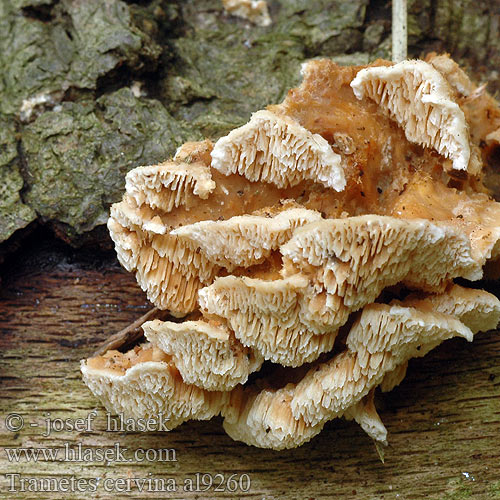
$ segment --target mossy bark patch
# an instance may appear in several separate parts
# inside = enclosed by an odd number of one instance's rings
[[[169,157],[180,139],[204,137],[215,138],[246,122],[254,111],[282,100],[288,89],[299,83],[301,62],[312,57],[331,57],[341,64],[365,64],[379,57],[390,58],[391,1],[339,0],[268,0],[272,24],[264,28],[225,13],[221,0],[153,0],[146,2],[115,0],[5,0],[0,3],[0,110],[20,130],[27,153],[21,179],[18,160],[10,160],[8,185],[28,188],[26,203],[59,227],[59,234],[73,242],[106,220],[109,203],[117,199],[124,184],[123,174],[133,167]],[[415,58],[430,50],[447,51],[479,79],[490,81],[490,90],[498,89],[498,68],[500,64],[500,15],[496,0],[439,0],[409,1],[409,55]],[[21,201],[3,208],[3,219],[17,221],[12,228],[34,215]],[[138,80],[149,99],[133,96],[127,89]],[[8,187],[13,194],[21,189]]]
[[[214,0],[190,1],[182,2],[180,15],[184,22],[184,35],[171,40],[175,60],[165,69],[161,84],[162,98],[175,116],[191,122],[206,136],[218,136],[245,122],[254,111],[281,100],[289,89],[300,81],[300,64],[309,57],[354,51],[361,48],[362,28],[367,0],[355,0],[351,2],[316,0],[307,3],[307,9],[302,2],[295,1],[281,2],[270,2],[272,25],[268,27],[258,27],[248,21],[225,14],[220,1]]]
[[[5,117],[0,115],[0,242],[9,238],[12,233],[26,226],[36,218],[36,214],[30,207],[23,203],[20,195],[24,182],[19,170],[19,159],[17,153],[17,145],[14,124]]]
[[[35,9],[48,2],[34,2],[7,0],[0,3],[0,66],[7,69],[0,80],[0,112],[20,115],[23,103],[40,100],[52,104],[63,98],[64,94],[69,88],[92,89],[96,87],[97,80],[117,68],[126,66],[135,71],[151,69],[159,58],[162,50],[149,33],[137,24],[129,6],[120,0],[63,0],[40,11]],[[149,31],[154,32],[154,25]]]
[[[172,155],[178,145],[189,139],[198,139],[199,136],[177,122],[157,100],[134,96],[130,89],[124,88],[113,93],[104,95],[95,101],[87,100],[75,103],[64,103],[58,111],[46,112],[23,130],[22,145],[27,163],[27,173],[30,185],[25,197],[27,201],[45,220],[53,220],[65,224],[69,240],[106,222],[110,203],[120,200],[126,172],[136,166],[160,161]]]

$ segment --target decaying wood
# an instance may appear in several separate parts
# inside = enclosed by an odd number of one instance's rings
[[[78,255],[69,260],[63,251],[35,249],[16,256],[3,271],[0,305],[0,381],[2,390],[0,409],[0,498],[33,499],[129,498],[216,499],[371,499],[500,499],[500,333],[479,334],[472,345],[461,339],[450,340],[422,359],[411,360],[406,380],[391,393],[378,395],[381,416],[389,432],[389,445],[382,465],[371,441],[356,424],[340,420],[329,423],[324,432],[301,448],[279,452],[254,448],[231,440],[222,430],[220,418],[205,422],[190,422],[169,433],[154,432],[144,433],[106,432],[106,413],[81,382],[79,360],[88,357],[113,332],[125,327],[151,307],[132,276],[120,269],[113,257],[90,263]],[[86,449],[111,448],[119,442],[130,462],[96,461],[9,461],[4,448],[55,448],[63,450],[66,442],[71,449],[79,445]],[[52,477],[101,478],[97,493],[9,492],[5,473],[37,478]],[[249,474],[251,486],[248,492],[184,491],[184,480],[195,477],[196,472],[214,474]],[[119,478],[175,478],[179,488],[176,493],[104,491],[104,480]],[[46,436],[44,425],[46,418],[83,419],[95,408],[97,415],[89,431],[62,431]],[[133,458],[133,451],[140,449],[176,449],[176,461],[141,461]],[[16,412],[24,418],[25,427],[18,432],[6,431],[5,417]]]

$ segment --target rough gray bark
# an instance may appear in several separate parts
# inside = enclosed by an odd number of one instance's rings
[[[262,28],[224,13],[220,0],[155,0],[137,3],[118,0],[4,0],[0,5],[0,121],[18,133],[0,138],[16,155],[0,165],[0,175],[7,177],[6,198],[13,201],[0,205],[0,242],[36,217],[51,224],[63,238],[75,244],[107,237],[101,229],[110,204],[120,198],[125,173],[131,168],[170,157],[181,142],[206,136],[215,138],[247,120],[251,112],[282,99],[287,90],[298,83],[300,63],[310,57],[329,56],[344,64],[365,63],[378,57],[390,58],[390,0],[312,0],[306,3],[298,0],[269,0],[272,26]],[[492,90],[498,89],[498,68],[500,64],[500,0],[413,0],[409,2],[409,55],[415,57],[432,50],[451,52],[477,79],[489,82]]]

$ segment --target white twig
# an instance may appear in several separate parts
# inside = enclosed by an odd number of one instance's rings
[[[407,59],[407,0],[393,0],[392,5],[392,60],[397,63]]]

